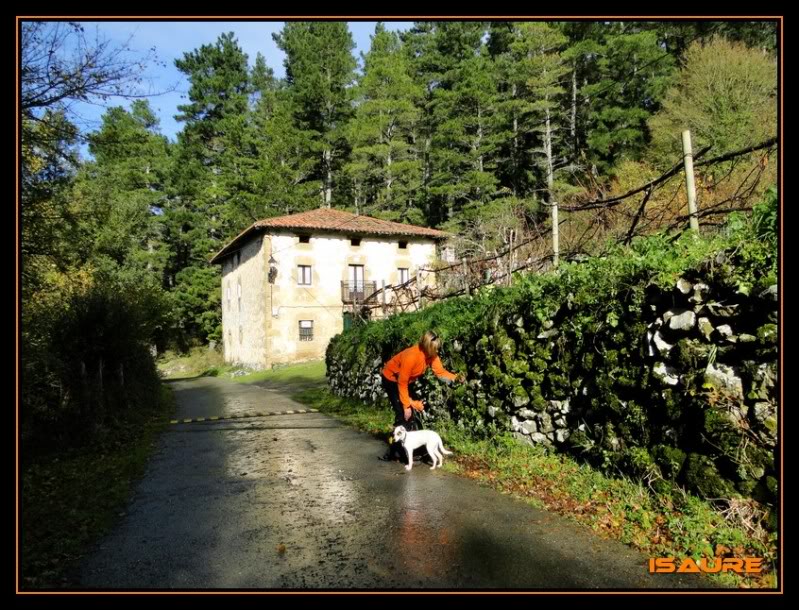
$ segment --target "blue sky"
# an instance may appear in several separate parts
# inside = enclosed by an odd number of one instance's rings
[[[130,39],[130,48],[144,55],[151,47],[155,48],[160,65],[153,65],[146,75],[149,81],[146,86],[153,91],[165,90],[176,86],[175,92],[148,98],[152,107],[160,118],[161,132],[173,140],[182,126],[174,120],[178,104],[185,103],[189,82],[175,67],[174,60],[204,44],[213,44],[220,34],[231,31],[235,34],[241,47],[247,55],[251,67],[259,51],[278,77],[284,76],[284,53],[277,48],[271,34],[281,31],[284,22],[228,21],[208,22],[196,21],[191,22],[84,22],[87,33],[92,33],[96,26],[101,36],[121,45]],[[103,106],[82,103],[74,105],[73,109],[79,118],[79,124],[83,130],[95,130],[100,124],[100,118],[105,110]],[[368,51],[376,22],[348,22],[356,45],[355,54],[360,60],[360,53]],[[412,22],[385,22],[387,29],[397,31],[407,30],[412,26]],[[130,105],[124,99],[111,99],[105,106]]]

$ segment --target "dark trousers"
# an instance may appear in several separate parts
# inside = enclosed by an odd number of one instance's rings
[[[385,376],[381,375],[382,386],[388,397],[395,414],[394,427],[402,425],[409,429],[407,425],[412,423],[413,419],[406,421],[404,415],[404,409],[399,396],[399,392],[398,383],[393,381],[388,380]]]
[[[399,396],[398,382],[388,380],[385,376],[381,375],[382,386],[388,397],[395,414],[394,427],[402,425],[408,430],[418,430],[418,425],[414,416],[409,420],[405,421],[404,409]],[[390,458],[399,457],[403,462],[407,461],[407,456],[400,442],[393,442],[390,447]]]

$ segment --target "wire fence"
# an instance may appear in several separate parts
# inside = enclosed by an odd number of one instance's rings
[[[637,237],[665,231],[676,238],[687,229],[689,220],[683,163],[681,158],[672,168],[662,174],[618,195],[604,196],[599,185],[592,189],[601,196],[583,197],[559,205],[559,210],[565,213],[558,224],[561,244],[560,259],[570,261],[601,255],[610,244],[629,244]],[[431,302],[471,293],[486,285],[510,285],[514,274],[521,271],[542,272],[552,269],[554,256],[551,247],[552,226],[547,223],[526,222],[520,228],[508,229],[505,248],[479,256],[464,257],[418,270],[415,276],[400,284],[382,284],[351,304],[352,312],[362,318],[387,317],[398,313],[417,310]],[[777,137],[756,145],[705,160],[710,147],[706,147],[694,154],[697,188],[701,196],[696,216],[702,233],[708,234],[720,229],[730,213],[751,211],[753,203],[763,190],[764,177],[772,170],[772,158],[777,148]]]

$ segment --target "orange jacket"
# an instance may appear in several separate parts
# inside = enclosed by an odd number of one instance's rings
[[[382,373],[387,379],[398,383],[399,396],[402,404],[406,409],[412,406],[420,411],[421,401],[411,401],[408,391],[408,384],[424,374],[428,366],[431,366],[436,376],[452,381],[456,380],[456,375],[444,369],[439,357],[428,359],[417,344],[402,351],[387,362],[383,369]]]

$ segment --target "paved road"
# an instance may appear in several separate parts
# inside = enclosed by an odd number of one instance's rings
[[[321,414],[265,415],[272,412],[303,409],[278,389],[234,383],[214,377],[173,382],[180,419],[260,412],[263,417],[174,425],[164,434],[131,503],[119,525],[85,558],[79,569],[80,587],[107,589],[203,589],[208,588],[321,589],[543,589],[708,587],[708,581],[687,575],[648,575],[646,557],[622,544],[598,538],[585,528],[459,477],[417,464],[409,473],[400,464],[377,461],[386,448],[381,441],[348,428]]]

